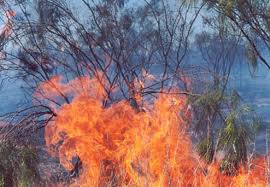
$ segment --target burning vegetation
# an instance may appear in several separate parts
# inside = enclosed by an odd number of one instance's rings
[[[144,0],[140,1],[124,0],[3,0],[0,4],[2,19],[0,33],[0,89],[6,81],[12,80],[14,84],[10,84],[15,96],[5,99],[0,108],[4,111],[0,115],[0,187],[25,186],[55,186],[118,187],[127,186],[131,187],[234,186],[270,186],[269,132],[265,128],[264,137],[256,134],[256,130],[260,123],[257,114],[244,104],[243,96],[251,96],[252,101],[269,108],[270,102],[267,94],[246,94],[250,89],[247,84],[244,91],[240,89],[242,80],[246,81],[246,74],[256,75],[257,68],[270,70],[270,58],[266,55],[270,50],[270,1],[232,0]],[[256,137],[261,141],[258,149],[256,142]],[[249,64],[242,70],[242,62]],[[12,95],[8,88],[5,94]],[[17,93],[18,88],[23,96]],[[257,152],[261,148],[262,155]]]
[[[36,93],[36,97],[59,98],[58,90],[72,98],[72,102],[59,107],[54,103],[50,103],[57,117],[47,125],[45,134],[46,144],[51,155],[58,158],[66,170],[72,171],[72,179],[68,184],[72,186],[225,186],[266,186],[268,182],[268,169],[265,157],[259,157],[239,167],[237,171],[232,174],[222,173],[220,160],[214,159],[212,163],[206,163],[194,150],[191,138],[187,131],[191,116],[186,97],[173,94],[161,94],[153,101],[144,102],[144,110],[135,110],[128,101],[120,101],[104,107],[106,96],[103,86],[107,83],[102,83],[96,79],[90,79],[86,77],[81,77],[66,83],[61,83],[60,78],[56,77],[51,80],[42,84]]]

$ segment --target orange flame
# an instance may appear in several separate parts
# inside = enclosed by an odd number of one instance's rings
[[[57,118],[46,127],[45,138],[51,154],[58,156],[62,165],[70,171],[73,167],[71,161],[74,156],[78,156],[82,162],[83,168],[77,179],[70,185],[75,186],[155,186],[251,186],[267,186],[266,173],[267,173],[263,158],[256,160],[250,169],[241,168],[238,176],[226,176],[221,173],[217,164],[206,165],[193,150],[192,143],[187,133],[187,116],[191,116],[187,113],[186,98],[181,96],[161,94],[154,104],[145,104],[146,111],[140,112],[136,112],[127,101],[122,101],[114,104],[107,108],[102,107],[102,99],[106,99],[103,84],[96,80],[83,77],[74,80],[68,83],[62,84],[59,78],[54,78],[48,82],[42,83],[36,96],[51,97],[59,97],[59,89],[62,93],[72,95],[73,99],[71,103],[54,108],[57,114]]]

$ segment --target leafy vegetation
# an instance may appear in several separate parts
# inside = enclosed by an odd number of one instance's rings
[[[207,123],[207,131],[201,137],[197,146],[198,153],[209,163],[215,161],[215,155],[218,151],[222,151],[225,154],[220,167],[222,172],[228,175],[235,175],[240,165],[246,164],[248,151],[250,147],[249,146],[255,139],[256,132],[260,125],[259,117],[248,106],[242,105],[240,98],[236,91],[233,91],[231,95],[227,96],[221,96],[220,92],[214,93],[208,93],[198,98],[195,103],[195,108],[200,108],[200,113],[203,114],[196,126],[200,126],[200,128],[204,128]],[[205,121],[204,119],[210,119]]]

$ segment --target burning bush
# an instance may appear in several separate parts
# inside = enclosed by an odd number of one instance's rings
[[[55,99],[59,99],[58,90],[72,98],[72,103],[63,104],[60,108],[53,105],[57,117],[47,125],[45,134],[46,142],[49,148],[50,153],[60,159],[61,164],[68,170],[74,171],[74,166],[72,163],[75,157],[79,158],[80,166],[76,168],[76,175],[75,180],[70,184],[76,186],[230,186],[242,186],[246,185],[250,186],[257,185],[265,186],[267,182],[265,176],[268,169],[264,163],[263,158],[257,160],[248,168],[240,167],[237,175],[231,176],[223,175],[220,171],[220,163],[214,163],[208,165],[202,161],[193,149],[192,143],[187,131],[187,122],[190,115],[186,105],[186,98],[173,94],[160,94],[158,98],[152,103],[144,103],[144,111],[134,110],[128,101],[123,101],[118,102],[108,107],[104,107],[102,103],[105,98],[103,86],[98,80],[83,77],[74,80],[65,84],[61,84],[60,79],[54,79],[50,82],[43,83],[39,88],[37,96]]]

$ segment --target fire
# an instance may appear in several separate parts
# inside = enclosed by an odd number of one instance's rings
[[[71,170],[75,166],[70,162],[76,155],[82,162],[82,168],[77,178],[69,185],[74,186],[150,186],[148,187],[162,186],[266,186],[267,182],[266,178],[267,168],[263,158],[256,160],[249,169],[242,167],[237,176],[227,176],[221,173],[217,162],[207,166],[194,151],[191,140],[187,132],[187,125],[190,117],[185,97],[171,94],[160,94],[158,98],[152,103],[144,103],[145,110],[140,112],[134,110],[127,101],[123,101],[113,104],[109,107],[104,107],[102,103],[107,99],[104,88],[105,83],[97,80],[85,77],[79,78],[64,84],[58,76],[51,80],[41,84],[36,94],[37,97],[50,98],[50,101],[61,100],[61,94],[69,95],[73,102],[63,104],[60,107],[54,104],[50,103],[54,109],[57,116],[46,128],[45,137],[50,153],[55,156],[59,157],[61,163],[67,170]]]

